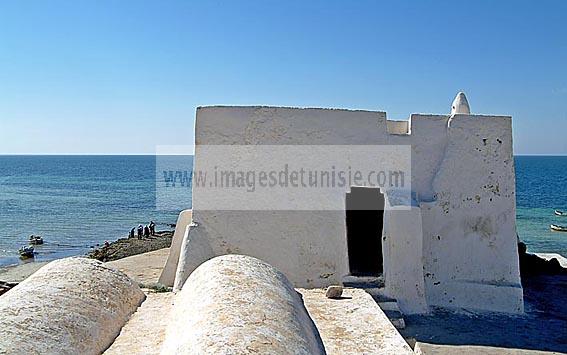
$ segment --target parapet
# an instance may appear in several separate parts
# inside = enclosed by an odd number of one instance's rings
[[[388,120],[386,112],[361,110],[318,108],[248,106],[216,106],[198,107],[195,125],[195,145],[202,145],[367,145],[412,144],[414,140],[421,141],[435,140],[446,135],[448,123],[455,120],[470,121],[468,125],[475,126],[476,118],[489,117],[496,120],[500,116],[484,116],[471,114],[470,106],[464,93],[459,92],[452,104],[450,114],[433,115],[429,114],[412,114],[408,120]]]
[[[241,255],[226,255],[214,258],[202,264],[191,274],[180,293],[176,297],[172,321],[167,329],[162,354],[248,354],[252,353],[267,354],[325,354],[323,343],[315,326],[308,314],[300,297],[288,280],[282,273],[270,265],[253,257]]]
[[[48,264],[0,298],[0,353],[19,354],[100,354],[110,346],[130,316],[142,302],[145,297],[139,286],[124,274],[98,261],[84,258],[65,258]]]

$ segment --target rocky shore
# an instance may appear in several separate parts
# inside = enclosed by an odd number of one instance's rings
[[[104,262],[118,260],[126,257],[145,253],[165,248],[169,248],[171,245],[174,232],[172,231],[157,231],[154,235],[140,239],[136,238],[122,238],[104,245],[88,253],[87,256]]]
[[[527,252],[527,247],[525,243],[521,242],[518,245],[520,272],[523,277],[522,279],[529,276],[550,275],[567,275],[567,269],[563,267],[557,258],[552,258],[546,259],[537,254],[532,254]]]
[[[122,259],[130,256],[143,254],[165,248],[170,248],[174,232],[172,231],[158,231],[152,236],[140,239],[134,238],[122,238],[104,245],[89,252],[87,257],[99,260],[104,262]],[[6,292],[48,263],[45,261],[34,261],[10,267],[0,268],[0,296]]]

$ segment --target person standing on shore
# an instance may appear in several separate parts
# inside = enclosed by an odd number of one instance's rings
[[[146,225],[144,228],[144,237],[149,237],[150,235],[150,230],[148,226]]]
[[[155,233],[155,228],[156,224],[152,221],[151,220],[149,225],[150,233],[153,236]]]
[[[137,235],[138,239],[142,239],[143,231],[143,226],[140,224],[138,227],[137,231]]]
[[[129,238],[134,238],[135,234],[135,227],[131,229],[129,234]]]

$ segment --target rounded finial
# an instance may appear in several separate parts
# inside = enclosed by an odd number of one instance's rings
[[[464,93],[463,92],[459,92],[456,96],[452,103],[451,110],[451,115],[458,114],[470,114],[470,107],[467,99]]]

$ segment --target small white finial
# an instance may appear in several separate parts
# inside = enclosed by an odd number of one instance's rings
[[[467,99],[464,93],[463,92],[459,92],[456,96],[452,104],[451,109],[451,116],[455,114],[470,114],[470,107]]]

